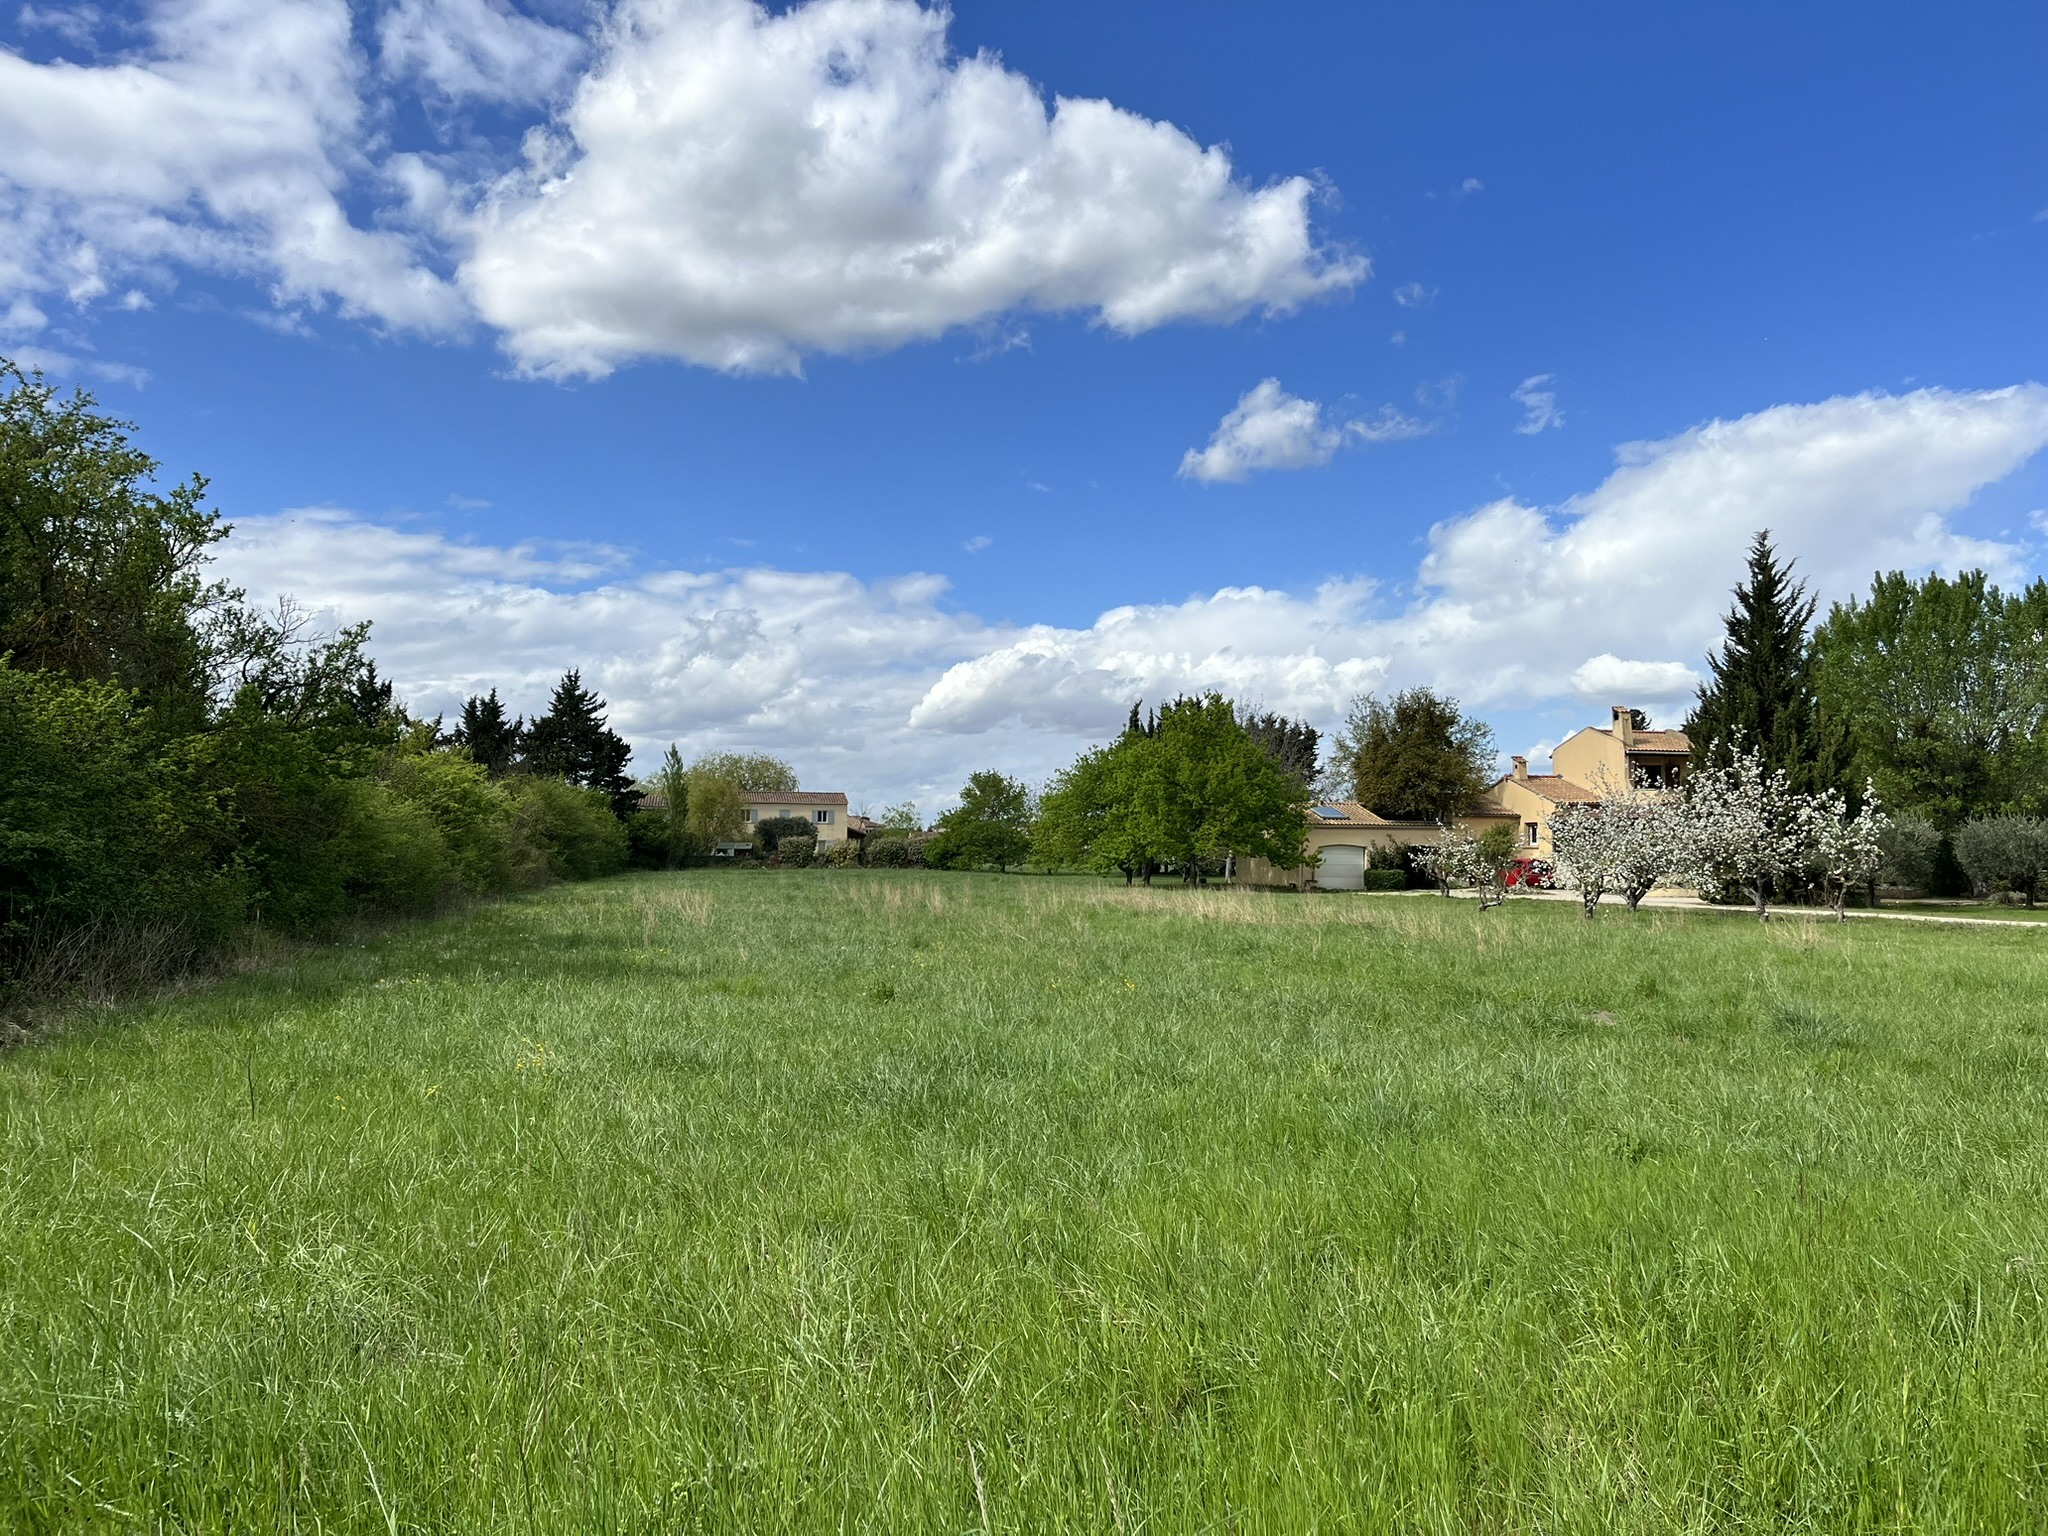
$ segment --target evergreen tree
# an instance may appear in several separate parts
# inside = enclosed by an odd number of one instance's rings
[[[534,720],[526,730],[520,766],[527,772],[563,779],[570,783],[599,791],[609,797],[615,814],[623,818],[636,808],[640,795],[625,770],[631,754],[630,745],[606,726],[605,700],[583,686],[578,669],[566,673],[551,697],[548,712]]]
[[[517,754],[523,729],[523,721],[509,718],[494,687],[488,695],[472,696],[465,700],[456,734],[456,742],[467,749],[471,757],[495,779],[511,771]]]
[[[1320,734],[1313,726],[1267,711],[1256,714],[1246,713],[1241,716],[1241,723],[1247,734],[1262,747],[1281,769],[1302,784],[1305,796],[1318,777]]]
[[[1712,679],[1702,687],[1685,729],[1692,743],[1692,769],[1730,767],[1739,751],[1754,750],[1767,770],[1784,770],[1794,791],[1811,792],[1829,785],[1834,777],[1823,763],[1822,736],[1817,710],[1812,647],[1807,632],[1817,607],[1803,582],[1793,580],[1790,562],[1781,562],[1766,530],[1756,534],[1749,551],[1747,580],[1735,589],[1733,606],[1725,617],[1726,639],[1718,655],[1708,658]]]

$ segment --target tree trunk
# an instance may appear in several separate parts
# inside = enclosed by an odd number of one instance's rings
[[[1753,888],[1756,912],[1759,921],[1766,924],[1769,920],[1768,899],[1768,885],[1761,884]]]
[[[1582,891],[1583,917],[1589,921],[1594,919],[1601,892],[1596,891]]]

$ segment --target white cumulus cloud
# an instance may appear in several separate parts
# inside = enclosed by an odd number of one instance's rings
[[[2009,579],[2024,551],[1958,534],[1951,516],[2048,445],[2048,387],[2029,385],[1994,391],[1866,395],[1776,407],[1619,450],[1617,467],[1599,486],[1552,509],[1501,500],[1436,525],[1409,596],[1341,571],[1306,593],[1236,586],[1174,602],[1119,606],[1086,626],[996,625],[950,609],[936,575],[867,583],[842,573],[644,569],[626,552],[598,547],[485,546],[324,510],[237,520],[224,571],[260,597],[288,591],[341,617],[375,620],[374,652],[405,695],[433,711],[493,684],[529,711],[566,666],[584,666],[642,753],[749,746],[789,755],[808,780],[879,802],[944,799],[977,767],[1040,777],[1115,729],[1132,701],[1210,686],[1331,727],[1356,691],[1428,682],[1487,712],[1629,703],[1676,710],[1713,645],[1751,533],[1767,526],[1824,600],[1863,591],[1873,570],[1984,567]]]
[[[0,51],[0,293],[91,303],[120,275],[189,267],[263,277],[283,304],[336,302],[345,312],[396,326],[436,330],[460,321],[464,306],[450,286],[422,262],[417,242],[396,230],[359,228],[343,203],[369,134],[348,8],[341,0],[164,0],[149,13],[146,47],[105,65],[40,64]]]
[[[1276,379],[1267,378],[1245,393],[1222,419],[1206,446],[1185,452],[1177,474],[1207,484],[1242,482],[1256,471],[1296,469],[1325,465],[1348,439],[1377,443],[1428,435],[1435,427],[1386,405],[1373,417],[1347,420],[1328,416],[1320,403],[1289,394]]]
[[[817,0],[775,14],[753,0],[622,0],[608,24],[601,58],[552,128],[529,139],[527,167],[495,185],[475,223],[463,283],[523,367],[549,374],[602,374],[627,359],[661,355],[735,371],[793,372],[805,351],[848,352],[897,346],[1010,310],[1079,311],[1125,334],[1180,320],[1228,321],[1252,310],[1283,311],[1364,280],[1364,259],[1320,248],[1309,227],[1312,182],[1298,175],[1255,189],[1238,178],[1226,152],[1102,100],[1042,97],[1034,84],[987,55],[955,59],[946,42],[947,13],[905,0]]]
[[[619,0],[592,8],[588,36],[542,22],[507,0],[393,0],[357,30],[348,0],[143,0],[134,49],[90,66],[0,52],[0,311],[17,299],[88,307],[115,288],[163,289],[191,270],[260,281],[283,311],[327,307],[389,327],[444,332],[483,319],[527,372],[595,377],[635,358],[670,358],[738,372],[795,372],[805,354],[878,351],[973,326],[1023,346],[1022,312],[1078,313],[1119,333],[1285,312],[1364,282],[1368,261],[1319,239],[1310,222],[1317,184],[1301,174],[1254,185],[1219,147],[1103,100],[1053,97],[991,56],[951,53],[946,10],[909,0],[813,0],[772,10],[757,0]],[[42,31],[89,38],[96,18],[82,8],[27,13]]]

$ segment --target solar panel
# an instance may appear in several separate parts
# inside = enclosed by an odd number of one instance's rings
[[[1313,813],[1322,819],[1340,821],[1348,819],[1347,813],[1341,808],[1329,806],[1318,806],[1313,808]]]

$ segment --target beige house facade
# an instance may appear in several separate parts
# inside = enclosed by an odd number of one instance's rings
[[[750,847],[753,829],[759,822],[778,817],[793,817],[809,822],[820,849],[847,839],[851,823],[848,798],[844,792],[795,791],[775,793],[751,793],[747,795],[743,817],[749,841],[720,846],[722,850],[738,851]]]
[[[1307,841],[1312,864],[1290,869],[1277,868],[1262,858],[1238,859],[1234,879],[1242,885],[1304,889],[1361,890],[1372,852],[1435,843],[1440,834],[1435,822],[1399,822],[1388,820],[1353,802],[1323,802],[1309,807]],[[1501,817],[1484,814],[1459,819],[1459,826],[1479,835]]]
[[[1517,824],[1517,849],[1525,856],[1547,859],[1554,857],[1550,820],[1560,806],[1576,803],[1598,804],[1605,786],[1639,784],[1671,791],[1681,787],[1690,750],[1689,738],[1682,731],[1654,730],[1638,725],[1636,711],[1628,706],[1613,706],[1610,726],[1584,728],[1569,737],[1552,752],[1553,773],[1530,774],[1526,757],[1512,757],[1512,771],[1488,789],[1486,805]]]

